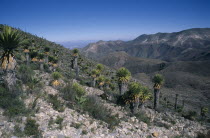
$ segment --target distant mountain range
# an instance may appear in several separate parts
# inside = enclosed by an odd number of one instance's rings
[[[172,93],[177,93],[181,95],[189,95],[192,97],[196,97],[195,102],[203,101],[205,104],[210,98],[210,32],[210,28],[195,28],[178,32],[170,33],[159,33],[147,35],[145,34],[141,35],[135,39],[130,41],[99,41],[95,43],[90,43],[80,51],[87,57],[97,61],[113,68],[117,68],[124,67],[128,68],[131,72],[133,76],[149,86],[153,85],[152,84],[151,79],[154,74],[159,73],[163,74],[165,78],[165,90],[162,90],[164,94],[169,95]],[[193,103],[192,106],[193,109]]]
[[[194,28],[196,29],[191,29],[173,33],[160,33],[148,35],[145,34],[140,36],[133,40],[124,42],[125,41],[99,41],[95,43],[92,43],[85,47],[82,51],[87,57],[98,59],[98,57],[103,57],[112,52],[124,51],[131,56],[145,58],[159,59],[167,61],[179,61],[202,60],[206,60],[210,59],[210,28]]]
[[[82,48],[86,46],[90,43],[92,43],[97,41],[99,40],[79,40],[77,41],[67,41],[61,42],[57,42],[55,43],[60,44],[67,48],[71,49],[78,48]]]

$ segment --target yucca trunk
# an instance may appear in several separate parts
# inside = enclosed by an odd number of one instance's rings
[[[93,78],[92,85],[92,87],[95,87],[96,83],[96,78]]]
[[[48,55],[45,55],[45,63],[48,63],[49,62]]]
[[[121,82],[120,81],[119,86],[120,95],[123,95],[126,91],[127,90],[126,83]]]
[[[79,67],[76,67],[75,69],[76,75],[76,79],[79,78]]]
[[[6,73],[4,77],[3,76],[5,86],[7,86],[7,87],[10,91],[14,91],[16,83],[16,79],[17,80],[15,71],[11,70],[7,71],[4,72]]]
[[[143,110],[145,109],[145,103],[143,101],[140,106],[140,109]]]
[[[29,65],[29,53],[26,53],[26,65]]]
[[[135,114],[137,113],[139,105],[139,98],[137,98],[133,103],[133,109],[132,113]]]
[[[15,72],[16,64],[17,64],[16,61],[12,55],[13,54],[9,54],[9,58],[8,60],[7,56],[3,57],[2,63],[1,66],[5,73],[5,76],[3,77],[5,85],[7,86],[10,91],[13,91],[16,84],[16,80],[17,80]]]
[[[73,68],[76,69],[78,65],[78,57],[76,55],[74,58]]]
[[[175,105],[174,106],[175,110],[177,110],[177,106],[178,94],[176,94],[175,101]]]
[[[154,89],[154,109],[157,109],[159,106],[159,101],[160,89]]]
[[[40,62],[40,70],[43,71],[44,70],[44,66],[43,62]]]

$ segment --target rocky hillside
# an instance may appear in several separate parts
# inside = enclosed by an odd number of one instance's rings
[[[209,122],[210,121],[206,114],[201,116],[200,112],[196,112],[192,110],[188,110],[186,105],[182,105],[178,104],[178,109],[174,110],[173,100],[169,100],[172,96],[161,95],[159,110],[154,110],[151,90],[146,87],[144,82],[141,82],[142,88],[148,90],[149,97],[145,101],[145,108],[137,107],[137,112],[134,114],[131,109],[131,104],[127,104],[119,94],[119,90],[116,75],[116,71],[86,58],[75,50],[72,51],[61,46],[41,38],[22,31],[18,29],[15,29],[21,34],[21,38],[29,40],[28,48],[24,42],[14,51],[16,67],[14,70],[1,70],[0,75],[0,137],[4,138],[29,137],[59,138],[72,137],[110,138],[117,137],[138,137],[142,138],[151,137],[165,138],[190,137],[208,137]],[[163,63],[159,60],[147,63],[152,65],[158,63]],[[137,62],[146,63],[146,59],[135,59]],[[129,58],[126,53],[121,52],[125,59]],[[131,78],[130,82],[138,82],[138,80]],[[93,87],[93,82],[96,76],[96,85]],[[152,88],[153,84],[145,83]],[[147,75],[143,79],[148,80]],[[17,82],[12,84],[5,82]],[[0,53],[5,52],[1,49]],[[26,57],[29,53],[29,58]],[[44,54],[44,57],[39,55]],[[14,59],[9,62],[14,62]]]
[[[49,85],[45,85],[41,90],[43,95],[38,98],[36,97],[39,96],[35,93],[27,95],[24,100],[25,104],[30,109],[36,100],[35,110],[30,119],[35,120],[39,130],[35,130],[32,128],[27,128],[33,126],[27,126],[28,119],[27,116],[17,116],[8,120],[8,118],[4,116],[4,110],[1,109],[0,116],[1,125],[0,129],[0,133],[1,137],[25,137],[26,130],[36,131],[39,137],[49,138],[50,137],[56,137],[60,138],[69,137],[80,137],[85,138],[87,137],[96,138],[131,137],[135,137],[143,138],[150,137],[165,138],[188,137],[193,137],[202,136],[202,134],[206,134],[207,130],[206,126],[194,121],[191,121],[182,117],[177,113],[168,111],[164,113],[158,112],[151,109],[147,108],[142,111],[136,116],[131,117],[130,113],[126,107],[117,106],[117,105],[109,101],[107,101],[99,97],[105,92],[91,87],[83,86],[87,96],[94,97],[98,100],[98,104],[102,104],[103,108],[100,108],[101,112],[103,112],[104,108],[107,108],[111,114],[117,118],[118,124],[114,128],[110,128],[109,124],[100,120],[100,118],[97,119],[90,115],[86,112],[82,112],[68,106],[68,101],[63,100],[60,90],[53,87]],[[60,100],[64,109],[61,111],[56,109],[54,101],[50,103],[48,98],[53,95],[59,95],[58,99]],[[37,76],[46,79],[42,81],[46,84],[50,84],[51,76],[47,73],[43,73],[36,71]],[[70,80],[76,84],[77,80]]]

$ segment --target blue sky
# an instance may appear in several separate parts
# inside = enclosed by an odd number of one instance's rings
[[[20,28],[23,30],[47,39],[53,41],[91,40],[112,40],[121,39],[126,40],[133,39],[142,34],[148,34],[160,32],[172,32],[192,28],[199,28],[210,27],[210,1],[206,0],[0,0],[0,23],[9,25]]]

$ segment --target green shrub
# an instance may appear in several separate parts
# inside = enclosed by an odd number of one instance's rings
[[[30,67],[24,64],[21,64],[18,70],[18,73],[17,74],[19,79],[22,80],[23,83],[25,84],[32,81],[33,77],[35,73]]]
[[[137,112],[139,113],[134,114],[134,117],[135,115],[138,120],[142,121],[148,125],[150,125],[151,121],[150,123],[150,118],[145,115],[145,113],[141,112]]]
[[[36,124],[36,120],[30,119],[32,118],[27,118],[24,130],[24,132],[27,136],[31,136],[36,135],[36,136],[40,134],[40,132],[38,128],[39,126],[40,125]]]
[[[58,99],[58,95],[54,95],[50,94],[48,96],[48,102],[52,104],[53,105],[53,109],[59,112],[63,112],[65,109],[65,108],[62,102]]]
[[[52,75],[53,79],[56,80],[60,79],[62,77],[61,73],[57,72],[53,72]]]
[[[77,83],[74,83],[72,86],[74,91],[76,91],[78,97],[79,96],[80,97],[85,95],[85,91],[84,88],[80,87],[82,86]]]
[[[197,113],[194,111],[188,111],[187,113],[182,115],[184,118],[191,120],[195,120],[197,116]]]
[[[89,115],[90,115],[96,119],[101,120],[107,123],[108,124],[110,129],[112,129],[120,123],[120,122],[117,118],[116,116],[111,115],[111,111],[101,103],[100,102],[98,98],[99,97],[93,96],[88,96],[86,101],[84,105],[83,106],[83,110],[89,113]]]
[[[62,130],[62,123],[64,119],[62,117],[58,116],[57,117],[55,121],[55,123],[59,125],[59,129]]]
[[[5,88],[1,86],[0,87],[0,107],[4,109],[5,111],[4,110],[4,115],[6,115],[10,117],[13,117],[18,115],[22,115],[28,112],[27,111],[27,110],[23,101],[21,100],[20,100],[19,96],[17,96],[15,95],[15,91],[11,92]]]
[[[14,128],[14,135],[19,137],[23,137],[24,135],[24,133],[21,129],[19,125],[15,125]]]
[[[33,70],[39,70],[40,69],[40,65],[37,63],[30,63],[30,68]]]
[[[82,130],[82,135],[86,135],[88,133],[87,130]]]
[[[76,123],[72,122],[72,124],[70,126],[75,128],[78,129],[83,125],[80,123]]]
[[[49,65],[45,63],[44,64],[44,71],[50,73],[51,72],[49,68]]]
[[[80,87],[82,86],[77,83],[72,84],[74,85],[69,84],[65,87],[62,89],[61,90],[62,94],[63,92],[63,97],[66,101],[67,100],[71,102],[74,102],[79,104],[83,102],[82,101],[86,100],[84,98],[85,92],[84,88]]]

